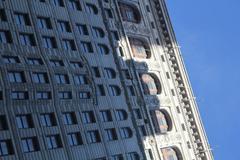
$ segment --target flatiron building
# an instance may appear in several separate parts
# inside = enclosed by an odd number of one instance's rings
[[[178,45],[176,41],[164,0],[0,0],[0,160],[7,160],[162,160],[213,160],[211,151],[191,88]]]

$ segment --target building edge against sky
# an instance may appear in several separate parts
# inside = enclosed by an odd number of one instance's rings
[[[142,159],[153,160],[214,160],[211,151],[191,88],[186,71],[167,11],[164,0],[40,0],[1,0],[0,5],[0,156],[2,160],[25,159],[51,159],[116,160],[137,160]]]

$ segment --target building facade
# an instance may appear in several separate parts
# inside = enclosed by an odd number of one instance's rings
[[[171,25],[164,0],[0,0],[0,160],[7,160],[58,160],[212,160],[213,158],[190,85],[180,52]]]

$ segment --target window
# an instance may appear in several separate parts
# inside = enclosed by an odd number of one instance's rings
[[[119,41],[120,40],[119,35],[117,31],[111,31],[111,34],[114,40]]]
[[[40,91],[36,92],[36,99],[41,100],[47,100],[51,99],[51,92],[49,91]]]
[[[115,128],[111,128],[109,129],[105,129],[106,136],[108,141],[111,141],[119,139],[118,138]]]
[[[28,14],[24,13],[14,13],[15,21],[16,24],[19,25],[23,25],[30,26],[31,24],[31,22]]]
[[[116,119],[119,121],[126,120],[128,117],[128,115],[126,111],[124,110],[123,110],[119,109],[121,110],[116,110],[115,114],[116,112],[115,116],[116,114]]]
[[[133,135],[133,134],[132,130],[128,127],[122,127],[124,128],[120,128],[120,134],[123,139],[132,137]]]
[[[5,30],[0,30],[0,43],[12,43],[12,37],[10,32]]]
[[[129,38],[129,40],[132,51],[134,57],[143,58],[147,58],[147,59],[151,58],[151,54],[150,47],[146,41],[144,40],[143,40],[136,38]]]
[[[124,54],[123,48],[120,46],[119,46],[117,51],[118,51],[121,57],[122,57],[126,56]]]
[[[141,157],[137,154],[139,153],[133,152],[129,153],[127,153],[127,160],[139,160],[140,158]]]
[[[33,72],[32,75],[32,81],[35,83],[44,84],[45,83],[49,83],[48,77],[47,73],[35,72]]]
[[[41,126],[47,127],[56,126],[57,124],[56,119],[54,113],[42,113],[44,114],[40,114],[40,122]]]
[[[87,53],[93,53],[93,48],[91,42],[83,42],[82,40],[81,45],[81,46],[84,52]]]
[[[0,100],[3,100],[3,93],[0,89]]]
[[[138,126],[139,132],[142,137],[147,136],[147,132],[146,129],[144,125],[140,125],[142,126]]]
[[[20,63],[20,61],[18,57],[16,56],[2,56],[3,60],[4,63],[7,64],[11,64],[12,63],[13,64]]]
[[[104,68],[105,72],[107,76],[107,78],[113,79],[116,78],[116,73],[114,69],[110,68]]]
[[[68,91],[60,91],[62,92],[58,92],[58,95],[59,99],[64,99],[62,100],[67,99],[72,99],[72,92]]]
[[[160,82],[157,76],[153,74],[142,74],[141,76],[141,80],[144,92],[144,94],[149,95],[154,95],[159,94],[161,93],[161,89]]]
[[[0,156],[14,155],[12,154],[14,154],[14,150],[13,145],[10,139],[6,140],[0,140]]]
[[[136,119],[142,119],[142,115],[140,109],[134,109],[133,111]]]
[[[80,35],[89,35],[88,30],[86,25],[82,24],[77,24],[78,32],[79,30]]]
[[[77,124],[77,120],[76,116],[74,112],[65,112],[67,113],[63,113],[63,120],[65,125],[70,125]]]
[[[9,71],[8,74],[9,81],[12,83],[22,83],[26,82],[24,74],[24,72],[20,71]]]
[[[101,75],[98,67],[92,67],[93,72],[95,77],[99,77],[97,78],[101,77]]]
[[[21,141],[22,148],[23,152],[28,153],[26,152],[30,152],[39,151],[40,149],[39,143],[37,137],[32,137],[28,138],[22,138]]]
[[[84,67],[83,66],[81,62],[77,61],[70,61],[70,64],[72,68],[77,69]]]
[[[86,3],[86,11],[91,14],[96,14],[94,15],[98,14],[98,9],[95,5],[88,3]]]
[[[114,85],[109,85],[110,95],[113,96],[120,96],[121,92],[121,90],[118,86]]]
[[[182,157],[179,150],[174,148],[172,148],[168,147],[170,148],[165,148],[161,149],[161,150],[163,154],[163,159],[166,160],[182,160]]]
[[[43,65],[43,63],[42,59],[38,58],[27,58],[27,63],[30,65]]]
[[[118,155],[113,155],[111,160],[124,160],[124,158],[122,154],[116,154]]]
[[[82,10],[81,7],[80,2],[77,0],[68,0],[69,8],[73,10]]]
[[[102,44],[98,44],[98,46],[100,54],[105,55],[109,54],[109,49],[106,45]]]
[[[57,27],[59,31],[64,32],[71,32],[71,27],[68,21],[62,21],[58,20],[57,23]]]
[[[42,37],[43,41],[43,47],[48,48],[57,48],[57,43],[54,37],[44,36]]]
[[[66,50],[71,50],[75,51],[76,50],[76,46],[74,40],[70,39],[64,39],[62,40],[63,44],[63,48]]]
[[[93,31],[93,33],[94,37],[99,38],[103,38],[105,35],[104,30],[102,28],[96,27],[92,27]]]
[[[103,85],[97,85],[96,91],[98,96],[105,96],[106,95],[105,90]]]
[[[81,75],[77,74],[79,75],[74,75],[74,81],[76,85],[80,85],[87,84],[87,80],[86,75]]]
[[[172,124],[171,119],[168,113],[166,112],[168,111],[160,110],[154,110],[150,112],[151,118],[152,118],[156,134],[157,133],[166,133],[172,129]]]
[[[151,149],[147,149],[145,150],[145,154],[147,158],[147,159],[152,160],[154,160],[153,154]]]
[[[113,120],[112,118],[111,111],[109,110],[103,110],[101,111],[100,112],[100,118],[102,122],[109,122]]]
[[[82,135],[78,132],[74,132],[76,133],[69,133],[67,134],[68,140],[70,146],[76,146],[84,144],[83,143],[81,136]]]
[[[11,94],[11,99],[16,100],[27,100],[28,98],[28,92],[24,91],[12,91]]]
[[[8,130],[8,125],[7,120],[5,115],[0,115],[0,131],[7,130]]]
[[[63,7],[64,7],[64,3],[63,0],[50,0],[51,3],[56,6]]]
[[[131,86],[127,86],[127,89],[130,96],[135,96],[136,95],[134,89],[132,85]]]
[[[90,130],[92,131],[87,131],[87,134],[86,135],[88,143],[96,143],[101,142],[101,138],[98,130]]]
[[[137,8],[138,7],[132,6],[134,5],[130,5],[123,3],[119,3],[121,15],[123,20],[126,21],[136,23],[140,23],[141,19],[140,13],[139,12]]]
[[[52,29],[52,26],[50,18],[46,17],[37,17],[37,26],[42,29]]]
[[[27,114],[23,115],[17,115],[16,118],[17,126],[19,129],[34,128],[33,120],[31,114]]]
[[[92,67],[93,73],[94,71],[94,76],[98,78],[101,77],[100,71],[98,67]]]
[[[57,67],[64,66],[64,64],[62,60],[50,60],[50,65],[53,67]]]
[[[21,33],[19,34],[20,42],[22,45],[32,46],[36,46],[36,42],[33,34],[25,33]]]
[[[113,15],[112,11],[110,10],[112,9],[105,8],[105,11],[107,18],[111,18],[109,19],[114,18]]]
[[[90,92],[79,92],[79,98],[82,99],[89,99],[91,97]]]
[[[85,111],[83,112],[82,113],[82,122],[86,124],[89,123],[95,123],[96,121],[95,116],[93,111]]]
[[[55,74],[55,78],[57,83],[60,84],[69,84],[69,79],[67,75],[65,74]]]
[[[61,148],[62,147],[62,143],[60,135],[56,134],[58,135],[50,135],[46,136],[46,144],[48,149],[52,149]]]
[[[6,13],[4,9],[0,9],[0,21],[7,21],[7,18]]]

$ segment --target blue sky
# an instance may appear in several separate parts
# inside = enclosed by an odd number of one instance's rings
[[[195,95],[197,99],[207,134],[214,153],[215,160],[240,160],[240,149],[239,145],[240,141],[240,102],[240,55],[238,47],[240,47],[240,0],[166,0],[178,42],[181,47],[182,52]]]

